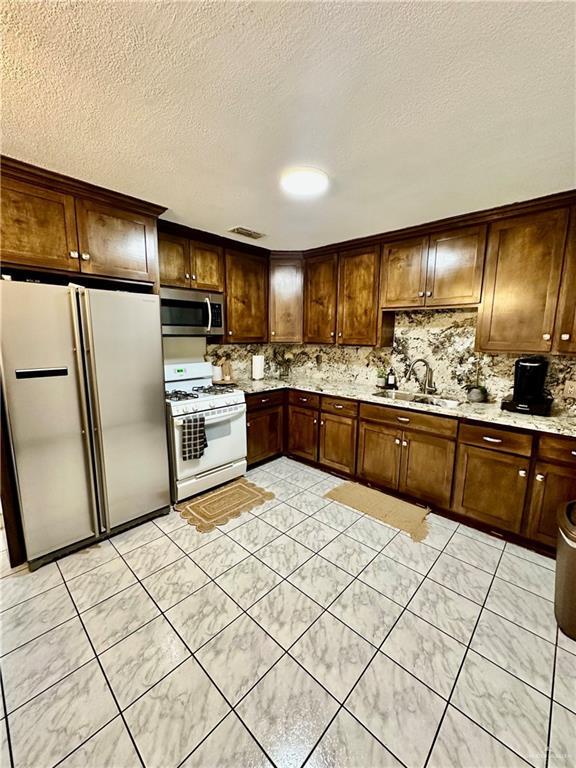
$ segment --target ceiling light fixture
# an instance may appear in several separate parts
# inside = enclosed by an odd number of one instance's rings
[[[282,173],[280,180],[280,185],[282,189],[287,195],[297,198],[309,198],[318,197],[325,193],[329,186],[329,179],[326,173],[319,169],[311,167],[295,167],[288,169]]]

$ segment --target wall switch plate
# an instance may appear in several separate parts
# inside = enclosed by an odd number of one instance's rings
[[[566,380],[564,387],[564,398],[576,398],[576,380]]]

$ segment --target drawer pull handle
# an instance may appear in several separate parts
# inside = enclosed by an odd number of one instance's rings
[[[261,401],[261,403],[265,403],[269,401],[269,398],[262,398]]]
[[[527,471],[522,469],[518,471],[518,475],[523,478],[525,478],[527,475]]]
[[[308,398],[303,397],[299,397],[299,400],[302,402],[307,402],[308,400]]]
[[[343,409],[344,407],[344,406],[340,404],[336,404],[333,406],[337,409]]]
[[[571,450],[571,455],[576,456],[576,450]]]
[[[483,440],[490,443],[494,443],[498,444],[503,442],[503,440],[499,438],[495,438],[487,436],[483,436]]]
[[[410,422],[410,418],[406,417],[397,417],[397,421],[404,423],[408,423]]]
[[[535,476],[536,481],[541,482],[542,482],[546,479],[545,478],[544,474],[537,473]]]

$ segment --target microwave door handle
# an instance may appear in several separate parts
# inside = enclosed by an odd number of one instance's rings
[[[211,303],[209,298],[208,297],[204,299],[206,303],[208,308],[208,325],[206,330],[209,332],[211,330],[212,326],[212,316]]]

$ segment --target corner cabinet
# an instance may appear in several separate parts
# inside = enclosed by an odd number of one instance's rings
[[[303,338],[304,342],[318,344],[331,343],[335,342],[337,295],[338,263],[337,253],[326,255],[308,257],[305,261],[304,286],[304,329]]]
[[[268,262],[266,258],[248,253],[226,250],[226,275],[227,340],[231,343],[254,343],[268,341]]]
[[[556,318],[553,349],[561,354],[576,354],[576,205],[570,209],[570,219],[561,286],[558,308]]]

